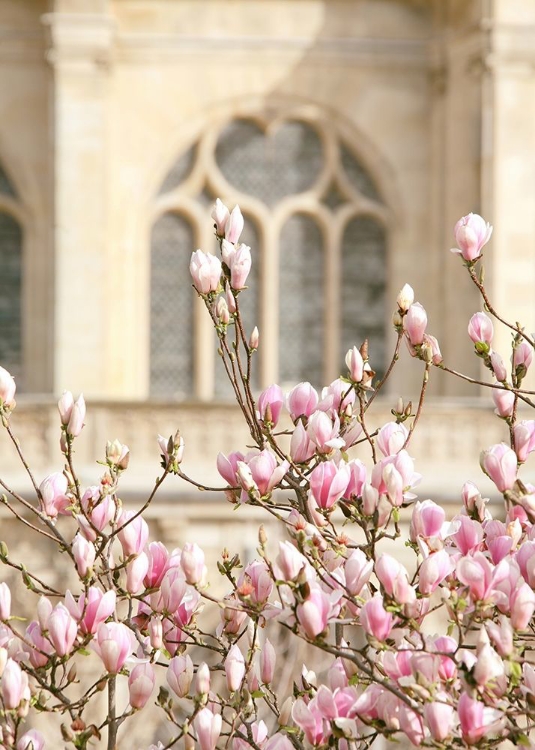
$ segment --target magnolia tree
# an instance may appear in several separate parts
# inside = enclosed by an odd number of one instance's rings
[[[533,357],[534,340],[495,311],[482,282],[481,257],[492,228],[478,215],[465,216],[455,226],[456,247],[487,311],[475,313],[467,331],[489,374],[487,385],[499,418],[507,424],[508,441],[483,449],[480,465],[504,498],[498,521],[473,482],[462,486],[462,511],[448,523],[443,507],[430,500],[416,501],[414,490],[420,478],[408,449],[421,412],[430,371],[436,367],[453,373],[443,360],[436,338],[427,333],[427,315],[407,284],[399,293],[393,323],[398,337],[390,364],[378,382],[365,343],[346,352],[347,371],[320,392],[304,381],[287,393],[274,384],[254,398],[250,379],[260,334],[245,329],[239,303],[251,266],[250,248],[238,242],[244,223],[238,206],[231,212],[218,200],[212,214],[222,258],[196,250],[189,265],[194,284],[218,335],[219,351],[255,448],[218,455],[217,464],[227,501],[259,507],[280,525],[282,540],[274,553],[261,526],[257,559],[242,567],[237,556],[224,553],[218,567],[229,592],[219,600],[208,585],[204,553],[195,541],[172,550],[150,537],[143,515],[169,474],[203,488],[183,472],[184,442],[180,434],[158,438],[163,468],[147,501],[137,511],[123,508],[118,496],[119,481],[129,462],[129,449],[117,441],[106,444],[105,471],[96,486],[80,487],[73,460],[73,446],[85,423],[85,401],[66,392],[59,401],[60,443],[66,467],[37,483],[14,433],[15,383],[7,371],[0,369],[0,416],[36,492],[33,499],[24,498],[2,476],[3,502],[27,533],[45,536],[76,574],[74,590],[56,590],[44,572],[29,570],[2,544],[0,558],[35,596],[34,619],[27,623],[11,611],[11,589],[0,583],[0,748],[43,750],[45,739],[31,724],[36,713],[61,714],[63,724],[52,747],[117,747],[118,730],[124,723],[124,748],[138,747],[126,728],[130,717],[152,705],[169,723],[168,739],[150,748],[287,750],[313,747],[358,750],[385,736],[425,747],[494,747],[505,741],[535,748],[535,661],[533,654],[535,595],[535,488],[519,478],[520,467],[535,448],[535,421],[516,418],[519,401],[535,406],[522,383]],[[424,372],[417,408],[398,400],[391,420],[375,431],[368,427],[370,407],[393,372],[403,341]],[[275,677],[279,655],[265,635],[276,627],[325,655],[327,668],[317,675],[295,662],[292,695],[278,694]],[[409,569],[384,550],[401,536],[400,511],[411,506],[407,557],[414,556]],[[513,331],[512,348],[505,359],[492,349],[493,319]],[[217,612],[218,626],[203,630],[201,606]],[[76,675],[83,658],[97,676],[89,684]],[[107,694],[107,709],[99,715],[98,695]],[[127,685],[129,702],[119,699]]]

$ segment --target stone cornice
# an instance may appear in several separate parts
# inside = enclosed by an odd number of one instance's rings
[[[45,27],[45,35],[47,43],[46,54],[46,60],[54,66],[65,65],[80,67],[108,66],[112,60],[115,39],[116,27],[114,19],[104,14],[90,14],[48,13],[42,16],[42,22]]]
[[[336,38],[253,36],[230,36],[218,37],[171,34],[123,33],[118,36],[117,45],[118,60],[135,63],[143,63],[149,60],[173,60],[183,56],[210,57],[219,54],[230,56],[253,54],[270,57],[299,56],[331,62],[350,62],[385,67],[393,66],[426,67],[428,63],[428,41],[419,39],[399,39],[366,37]]]

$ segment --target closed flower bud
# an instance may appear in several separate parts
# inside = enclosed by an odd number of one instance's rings
[[[148,661],[137,665],[133,668],[129,676],[128,682],[129,692],[129,699],[131,707],[139,709],[144,707],[148,701],[153,691],[155,683],[155,675],[153,666]]]
[[[197,670],[196,677],[196,693],[199,695],[206,695],[209,693],[211,680],[210,679],[210,672],[209,668],[207,664],[203,662],[199,666]]]
[[[78,437],[84,425],[84,421],[86,414],[86,406],[83,394],[80,395],[74,404],[72,408],[66,431],[71,437]]]
[[[192,661],[188,654],[176,656],[170,662],[166,675],[168,685],[179,698],[185,697],[189,691],[193,677],[194,670]],[[208,688],[206,692],[209,692],[209,674],[208,677]]]
[[[397,298],[397,303],[398,307],[401,312],[407,312],[410,307],[414,302],[414,292],[412,288],[409,284],[405,284],[400,291]]]
[[[239,689],[245,675],[245,660],[237,644],[234,644],[230,649],[224,663],[224,667],[227,681],[227,686],[230,692],[234,692]]]
[[[259,345],[259,332],[257,327],[255,326],[250,336],[249,342],[248,344],[250,349],[253,350],[257,350]]]
[[[219,237],[223,237],[225,233],[225,227],[230,215],[229,210],[218,197],[211,213],[211,216],[215,223],[216,233]]]
[[[244,224],[244,220],[238,205],[236,205],[230,214],[226,222],[225,229],[225,239],[234,244],[238,242],[240,236],[243,230]]]

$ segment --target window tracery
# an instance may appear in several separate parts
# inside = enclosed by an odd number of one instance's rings
[[[215,124],[185,150],[164,179],[154,206],[158,217],[152,235],[152,269],[151,298],[179,295],[182,301],[168,304],[151,303],[151,393],[164,396],[196,396],[203,399],[232,397],[221,364],[214,361],[208,339],[211,335],[192,305],[188,267],[191,251],[197,247],[215,250],[209,215],[216,196],[231,206],[239,202],[247,224],[241,241],[252,247],[254,273],[247,282],[251,291],[240,297],[248,329],[258,325],[262,339],[257,388],[276,381],[286,386],[306,379],[319,386],[337,376],[348,348],[370,337],[372,364],[380,372],[384,368],[385,346],[386,227],[388,213],[374,181],[332,119],[305,111],[293,111],[273,118],[260,112]],[[173,387],[172,367],[162,374],[162,362],[181,359],[183,371],[190,362],[189,376],[180,375],[180,388]],[[189,233],[181,229],[174,236],[169,218],[178,212],[189,228]],[[171,262],[174,276],[182,274],[186,280],[172,284],[160,265]],[[178,316],[181,322],[173,337],[162,334]],[[161,350],[171,344],[183,354],[167,354]],[[168,231],[157,227],[164,221]]]

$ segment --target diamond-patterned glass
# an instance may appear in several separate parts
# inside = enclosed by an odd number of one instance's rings
[[[151,242],[151,310],[150,333],[150,388],[151,396],[163,398],[180,399],[190,396],[193,390],[193,305],[194,297],[189,270],[189,264],[194,243],[193,232],[187,220],[178,214],[166,213],[158,219],[153,228]]]
[[[195,161],[197,148],[195,143],[177,160],[171,169],[167,174],[164,181],[161,186],[159,192],[160,195],[170,192],[179,186],[189,175],[193,167]]]
[[[355,345],[359,348],[365,339],[369,338],[369,354],[371,367],[379,374],[384,373],[386,362],[385,311],[386,273],[386,245],[384,228],[372,217],[358,217],[350,221],[346,228],[343,239],[341,291],[342,297],[342,318],[341,337],[342,373],[346,369],[343,360],[348,349]]]
[[[219,139],[216,150],[216,160],[223,174],[230,184],[242,192],[258,198],[268,205],[273,206],[285,196],[301,193],[311,188],[320,171],[323,160],[322,146],[318,134],[308,125],[302,122],[292,121],[282,124],[273,134],[267,135],[255,124],[248,120],[235,120],[224,129]]]
[[[6,173],[0,165],[0,194],[7,195],[11,197],[16,197],[16,193],[13,186],[8,177]]]
[[[281,232],[279,274],[280,284],[279,321],[279,379],[282,384],[294,384],[306,380],[317,386],[322,385],[322,361],[324,328],[323,245],[321,233],[315,221],[309,215],[297,214],[289,219]]]
[[[342,167],[349,181],[355,189],[366,197],[377,202],[382,202],[375,185],[367,171],[360,164],[349,149],[344,144],[340,144],[340,152]]]
[[[21,227],[15,219],[6,213],[0,213],[0,266],[2,270],[0,274],[0,364],[15,377],[19,389],[23,389],[22,352],[21,289],[22,283],[22,234]]]

